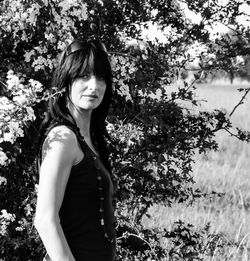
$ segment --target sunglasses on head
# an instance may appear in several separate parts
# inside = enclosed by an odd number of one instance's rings
[[[73,53],[80,50],[86,49],[87,45],[92,45],[96,50],[105,52],[106,54],[107,52],[107,50],[105,46],[100,40],[96,39],[92,40],[92,39],[85,42],[77,40],[73,41],[66,49],[66,55],[68,56]]]

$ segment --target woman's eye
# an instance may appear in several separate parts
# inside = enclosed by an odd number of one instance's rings
[[[82,76],[83,79],[87,79],[91,76],[88,74],[86,74]]]

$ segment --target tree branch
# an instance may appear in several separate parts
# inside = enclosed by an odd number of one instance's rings
[[[225,128],[224,130],[227,132],[232,136],[238,139],[239,139],[239,136],[236,134],[232,133],[229,129]]]
[[[246,88],[245,91],[245,93],[242,97],[238,104],[236,104],[236,105],[233,109],[229,115],[229,117],[231,117],[233,113],[234,113],[237,108],[238,107],[242,104],[245,102],[243,102],[250,90],[250,88]]]
[[[0,85],[1,83],[6,89],[7,87],[7,86],[4,82],[0,81]]]
[[[129,54],[125,53],[123,53],[115,51],[110,51],[107,53],[112,54],[123,56],[128,57],[134,60],[136,60],[136,57],[133,56]]]

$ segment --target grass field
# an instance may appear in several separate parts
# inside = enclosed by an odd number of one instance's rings
[[[218,248],[212,256],[204,256],[204,260],[215,260],[246,261],[250,260],[250,157],[250,144],[244,143],[229,135],[223,132],[218,132],[216,138],[219,144],[219,150],[216,152],[211,152],[206,155],[197,155],[196,162],[193,167],[193,174],[196,182],[195,186],[203,189],[203,191],[213,191],[225,193],[223,197],[215,197],[211,200],[200,200],[191,206],[187,206],[178,204],[170,208],[159,206],[154,206],[149,210],[153,216],[153,220],[145,220],[148,227],[165,227],[169,229],[173,226],[173,222],[179,219],[191,224],[198,228],[210,223],[210,232],[220,234],[226,242],[236,243],[228,246]],[[236,90],[240,87],[250,87],[250,84],[245,86],[225,84],[218,84],[216,85],[200,85],[197,89],[197,94],[200,98],[208,100],[202,106],[205,110],[219,109],[223,109],[229,114],[240,99],[242,94]],[[250,97],[247,97],[243,105],[240,106],[231,117],[232,122],[237,126],[250,130]]]

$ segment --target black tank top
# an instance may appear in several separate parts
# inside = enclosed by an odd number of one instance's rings
[[[99,158],[91,149],[84,140],[80,133],[70,128],[75,134],[83,152],[84,156],[82,160],[78,164],[73,166],[70,173],[62,203],[59,213],[60,221],[61,225],[70,248],[76,261],[113,261],[115,257],[115,225],[113,200],[114,198],[114,187],[109,173],[104,166]]]

